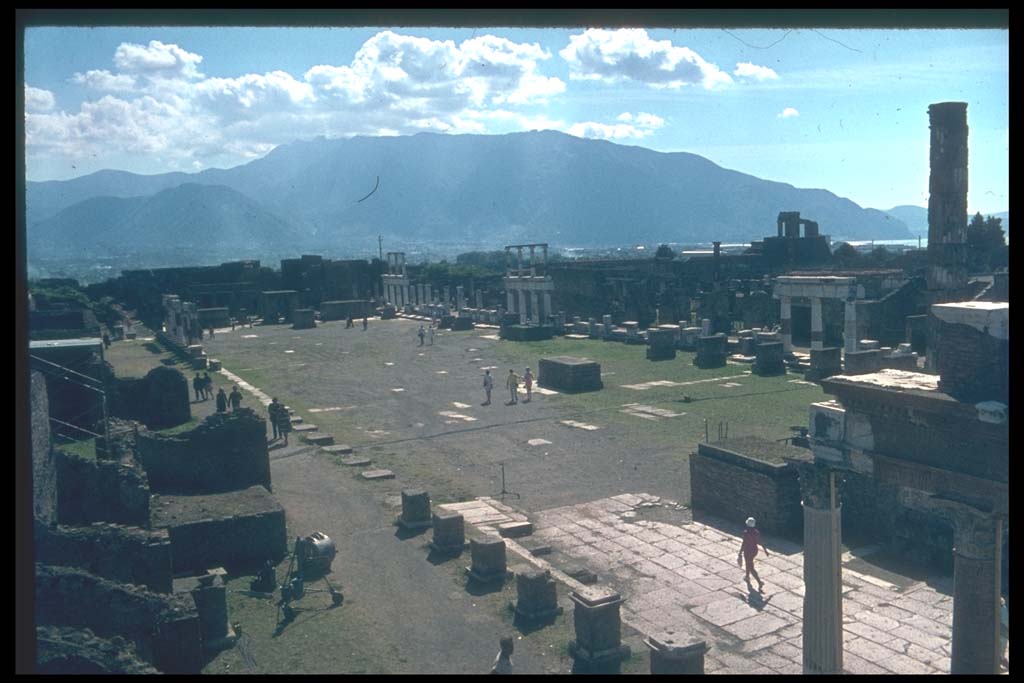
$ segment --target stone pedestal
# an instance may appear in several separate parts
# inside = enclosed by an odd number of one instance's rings
[[[679,347],[684,350],[693,351],[696,349],[696,341],[700,334],[701,331],[699,327],[691,327],[693,326],[681,328]]]
[[[804,571],[805,593],[803,603],[803,673],[808,674],[838,674],[843,672],[842,589],[841,570],[841,507],[838,501],[836,474],[825,467],[817,464],[802,463],[796,465],[800,479],[804,517]]]
[[[457,554],[462,552],[465,547],[464,515],[453,511],[439,510],[434,512],[432,517],[433,531],[433,538],[429,546],[442,554]]]
[[[472,565],[467,570],[470,577],[478,582],[485,583],[504,580],[507,576],[506,553],[506,545],[503,539],[495,537],[489,537],[482,540],[473,539],[470,544],[471,550]]]
[[[784,348],[782,342],[773,342],[756,345],[755,349],[756,359],[752,369],[753,373],[760,376],[768,376],[785,374],[784,353]]]
[[[432,526],[431,505],[429,495],[426,491],[410,489],[406,489],[401,491],[402,512],[396,523],[405,530],[416,530]]]
[[[623,321],[622,326],[626,332],[626,344],[639,344],[643,341],[639,333],[639,324],[634,321]]]
[[[215,651],[231,646],[234,642],[235,634],[228,621],[228,612],[226,598],[226,588],[222,579],[219,575],[209,574],[199,579],[199,585],[190,591],[197,608],[204,651],[208,652]]]
[[[294,309],[292,312],[292,317],[293,329],[311,329],[316,327],[315,318],[315,311],[312,309]]]
[[[849,375],[866,374],[876,372],[882,367],[882,361],[881,352],[877,349],[852,352],[846,352],[844,360],[844,374]]]
[[[630,653],[629,647],[621,644],[621,629],[620,606],[624,601],[618,593],[606,588],[595,587],[577,591],[572,591],[569,596],[574,604],[574,619],[575,639],[569,643],[569,651],[576,661],[577,669],[590,673],[617,673],[622,660],[628,657]]]
[[[712,331],[711,320],[707,318],[701,319],[701,336],[710,336]]]
[[[739,339],[739,353],[744,356],[754,356],[756,353],[757,339],[752,335],[745,337],[741,336]]]
[[[829,347],[831,348],[815,349],[810,350],[810,368],[805,375],[805,379],[810,380],[818,380],[842,373],[842,349],[838,347]]]
[[[727,337],[723,334],[708,336],[701,336],[697,338],[696,345],[697,353],[693,361],[694,365],[701,368],[715,368],[724,366],[726,363],[727,349]]]
[[[557,583],[552,579],[548,570],[531,570],[517,574],[517,601],[514,607],[515,614],[522,619],[533,621],[545,620],[561,614],[562,610],[557,603]]]
[[[705,641],[680,641],[678,637],[674,632],[670,631],[663,634],[653,635],[644,640],[644,644],[650,648],[650,671],[651,675],[705,674],[704,665],[705,655],[709,649]]]
[[[646,357],[650,360],[661,360],[674,359],[676,356],[676,335],[675,331],[668,329],[649,329],[647,334],[648,346],[646,352]]]

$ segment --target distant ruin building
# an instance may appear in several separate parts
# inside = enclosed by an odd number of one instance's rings
[[[788,211],[777,214],[777,236],[767,237],[761,242],[751,242],[751,253],[762,253],[770,269],[790,268],[828,263],[831,258],[830,242],[828,236],[820,234],[818,223],[812,220],[801,218],[799,211]],[[801,236],[801,226],[804,232]]]

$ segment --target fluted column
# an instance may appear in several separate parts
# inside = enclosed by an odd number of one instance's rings
[[[781,338],[785,353],[790,353],[792,349],[791,322],[791,297],[787,296],[780,296],[780,308]]]
[[[520,319],[520,323],[525,325],[527,322],[527,306],[526,291],[523,289],[518,289],[518,303],[519,307],[518,311]]]
[[[811,349],[820,349],[824,348],[823,339],[822,302],[820,297],[811,297]]]

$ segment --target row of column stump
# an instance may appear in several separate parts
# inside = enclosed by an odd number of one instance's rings
[[[573,605],[575,637],[568,648],[575,661],[574,672],[617,673],[623,660],[631,656],[630,648],[622,643],[620,609],[624,600],[616,591],[600,586],[591,586],[568,593]],[[432,551],[442,555],[458,556],[466,549],[465,520],[461,513],[444,510],[432,511],[429,494],[424,490],[406,489],[401,492],[402,510],[395,523],[402,529],[410,532],[433,528],[433,537],[429,544]],[[557,583],[548,569],[531,568],[516,573],[517,600],[511,605],[517,620],[535,624],[549,623],[564,612],[558,604]],[[651,674],[704,673],[704,656],[708,649],[704,641],[677,643],[674,634],[669,633],[644,640],[651,652]],[[507,548],[505,539],[496,535],[469,541],[471,564],[465,569],[470,581],[486,584],[502,582],[512,575],[507,566]]]

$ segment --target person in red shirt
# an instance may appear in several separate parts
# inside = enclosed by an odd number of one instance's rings
[[[761,541],[759,530],[756,527],[756,521],[752,516],[746,519],[746,528],[743,533],[742,544],[737,557],[737,564],[741,563],[741,558],[745,559],[746,573],[745,579],[749,587],[751,573],[753,575],[758,584],[758,590],[760,593],[763,589],[763,582],[758,575],[754,566],[754,558],[757,554],[759,544],[764,551],[765,557],[768,557],[768,551]]]

